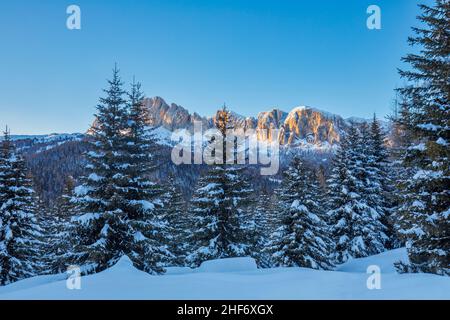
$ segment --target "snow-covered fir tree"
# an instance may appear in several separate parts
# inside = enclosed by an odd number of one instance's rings
[[[332,260],[330,255],[331,243],[329,236],[328,227],[324,219],[324,213],[318,203],[316,198],[318,198],[321,191],[315,172],[306,166],[299,156],[295,156],[287,169],[284,173],[284,178],[282,183],[279,206],[282,216],[281,226],[275,231],[271,247],[274,266],[303,267],[318,269],[331,269],[333,265]]]
[[[402,157],[408,147],[408,141],[412,140],[412,136],[399,122],[400,115],[403,111],[400,107],[400,98],[396,98],[394,111],[390,118],[390,123],[391,129],[389,135],[391,161],[389,163],[389,177],[392,182],[390,187],[391,191],[389,195],[389,201],[391,208],[390,220],[393,225],[395,235],[392,239],[392,247],[397,248],[404,247],[406,243],[406,239],[401,233],[402,226],[401,228],[402,215],[403,215],[399,209],[402,205],[402,193],[399,192],[400,182],[406,179],[412,175],[413,170],[402,165]]]
[[[64,187],[63,194],[56,201],[52,208],[42,206],[41,223],[44,234],[43,240],[45,244],[44,248],[46,265],[46,273],[55,274],[66,272],[68,267],[74,263],[72,254],[73,242],[71,236],[72,224],[71,220],[74,210],[74,205],[71,201],[75,184],[73,177],[68,176]]]
[[[127,123],[123,85],[119,76],[119,70],[115,66],[112,79],[108,81],[109,87],[104,90],[105,97],[101,98],[97,108],[96,121],[93,126],[90,139],[91,149],[86,155],[88,163],[86,167],[87,175],[81,179],[82,184],[75,188],[75,196],[73,200],[76,204],[77,216],[72,219],[76,225],[74,237],[76,237],[76,263],[85,267],[87,272],[100,271],[114,264],[129,248],[131,240],[127,224],[127,214],[122,210],[123,202],[122,180],[125,176],[127,164],[124,134],[128,128]]]
[[[252,241],[248,238],[253,238],[252,230],[245,230],[244,225],[248,222],[243,219],[248,216],[242,200],[250,196],[248,191],[250,188],[246,186],[242,186],[246,181],[240,176],[238,172],[234,172],[222,165],[213,167],[206,175],[200,178],[198,185],[190,204],[190,216],[194,229],[189,240],[190,246],[193,250],[186,258],[188,265],[198,266],[201,262],[213,259],[244,256],[248,254]],[[233,189],[235,185],[240,185],[238,189]]]
[[[387,151],[384,147],[384,141],[381,129],[375,116],[370,125],[366,122],[359,125],[360,138],[358,152],[358,156],[360,161],[356,171],[358,179],[362,182],[364,192],[361,193],[362,199],[371,209],[371,213],[372,219],[378,221],[383,225],[383,229],[378,230],[381,241],[382,240],[384,248],[381,251],[390,246],[392,233],[393,231],[389,219],[390,209],[388,201],[389,183],[389,177],[386,170],[387,166]]]
[[[130,247],[131,251],[130,257],[138,268],[150,273],[159,273],[163,271],[162,267],[168,265],[174,257],[164,239],[168,232],[168,222],[163,219],[164,203],[163,198],[164,188],[156,183],[149,180],[150,173],[157,168],[155,153],[157,147],[152,134],[151,129],[148,125],[148,112],[143,102],[144,96],[141,90],[141,84],[133,80],[127,103],[127,123],[128,129],[125,137],[126,145],[127,166],[123,177],[121,186],[125,191],[123,195],[125,202],[122,210],[127,213],[127,218],[129,222],[130,233],[133,237]]]
[[[253,232],[256,237],[254,242],[254,246],[251,251],[252,255],[255,259],[259,267],[265,268],[269,268],[273,266],[272,256],[272,252],[270,249],[271,237],[280,225],[280,217],[281,215],[278,209],[278,192],[269,190],[267,188],[263,188],[256,196],[254,214],[253,222],[254,220]]]
[[[386,147],[386,137],[375,114],[370,125],[370,133],[366,151],[369,179],[367,183],[373,191],[369,196],[369,203],[380,215],[380,220],[386,228],[385,233],[387,237],[386,248],[392,248],[397,247],[398,241],[394,225],[395,221],[393,216],[394,210],[394,200],[392,195],[394,192],[394,186],[392,170],[393,166],[390,159],[390,155]]]
[[[227,158],[226,148],[235,148],[234,142],[227,141],[227,130],[231,129],[229,112],[225,107],[217,113],[216,126],[224,142],[222,150],[217,150],[217,157],[222,159],[219,163],[213,164],[207,173],[200,178],[190,204],[190,215],[191,222],[194,227],[189,240],[192,251],[185,259],[189,265],[196,266],[204,261],[213,259],[243,256],[249,254],[254,236],[251,231],[251,214],[248,209],[251,201],[251,194],[253,190],[244,176],[242,166],[235,164],[233,160]]]
[[[184,266],[186,257],[190,249],[188,239],[190,235],[191,222],[188,216],[188,212],[187,203],[183,197],[179,187],[176,182],[173,174],[169,174],[167,181],[164,186],[165,191],[163,195],[164,210],[161,210],[160,219],[163,222],[167,224],[167,225],[163,239],[161,239],[162,243],[166,244],[172,254],[171,265],[174,266]]]
[[[335,245],[335,261],[340,264],[351,258],[358,258],[379,253],[385,250],[385,244],[387,240],[386,227],[381,221],[382,215],[370,205],[370,197],[374,191],[366,188],[374,188],[373,184],[367,182],[370,176],[367,166],[366,146],[355,124],[351,124],[347,134],[342,140],[339,148],[333,160],[332,173],[329,180],[328,201],[330,210],[328,213],[331,225],[332,238]]]
[[[127,102],[117,67],[114,68],[112,79],[108,81],[109,86],[105,91],[106,97],[101,98],[97,107],[96,122],[92,129],[91,143],[92,149],[87,155],[88,164],[86,168],[88,173],[82,180],[82,184],[75,189],[76,196],[73,200],[76,204],[77,216],[72,219],[76,224],[76,263],[84,266],[86,272],[102,270],[112,265],[123,255],[128,255],[137,267],[151,273],[162,273],[162,263],[168,251],[155,240],[162,226],[156,217],[155,209],[163,203],[157,198],[161,189],[146,178],[146,173],[153,167],[151,161],[151,144],[147,135],[145,120],[145,111],[142,105],[142,95],[139,84],[133,83]]]
[[[41,259],[41,252],[42,244],[40,240],[42,235],[36,218],[37,212],[37,198],[32,187],[32,182],[28,175],[27,169],[23,157],[16,151],[14,146],[10,139],[8,129],[6,129],[1,147],[0,162],[0,285],[4,285],[19,280],[39,274],[43,268]]]
[[[402,60],[411,65],[411,69],[400,71],[400,75],[407,81],[407,85],[399,90],[402,98],[401,113],[396,122],[408,133],[410,140],[404,149],[401,159],[405,172],[410,173],[406,178],[399,181],[401,196],[398,218],[400,233],[406,241],[410,264],[398,263],[398,269],[402,272],[427,272],[450,276],[450,175],[449,166],[450,150],[449,146],[450,136],[450,59],[450,2],[446,0],[437,0],[434,7],[421,5],[422,14],[419,18],[424,24],[424,28],[413,28],[415,35],[409,39],[410,45],[419,45],[420,53],[408,55]]]

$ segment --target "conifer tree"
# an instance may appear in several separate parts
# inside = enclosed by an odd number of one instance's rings
[[[265,268],[269,268],[273,265],[272,258],[272,253],[269,246],[271,242],[271,237],[280,224],[280,220],[277,207],[278,199],[277,194],[264,188],[257,196],[257,199],[253,202],[256,203],[254,216],[253,233],[256,238],[253,242],[252,255],[255,259],[259,267]]]
[[[212,165],[208,173],[199,179],[198,185],[190,204],[190,215],[194,229],[189,241],[193,250],[185,259],[189,265],[196,266],[206,260],[222,258],[243,256],[249,254],[252,240],[254,236],[249,229],[251,215],[248,209],[251,202],[251,194],[253,190],[243,175],[243,168],[235,163],[235,161],[227,158],[226,148],[234,148],[234,142],[227,141],[227,130],[231,129],[229,112],[225,107],[217,113],[216,126],[224,142],[222,150],[218,150],[219,154],[216,156],[223,158],[221,162]]]
[[[92,150],[86,154],[88,163],[86,167],[87,175],[82,178],[82,184],[75,188],[75,196],[73,200],[76,204],[77,216],[72,219],[76,224],[76,263],[84,266],[86,272],[100,271],[114,264],[123,254],[127,255],[133,235],[129,231],[127,214],[124,210],[123,185],[128,169],[125,133],[128,129],[127,116],[126,112],[123,85],[119,75],[119,70],[115,66],[112,79],[108,81],[108,88],[104,90],[105,97],[101,98],[97,107],[96,122],[92,129],[90,140]]]
[[[284,173],[284,178],[282,184],[280,199],[280,206],[282,214],[281,226],[277,230],[272,244],[273,256],[273,261],[275,266],[286,266],[290,267],[294,266],[318,269],[330,269],[333,265],[330,254],[331,242],[329,236],[328,227],[324,219],[324,214],[319,206],[317,199],[320,192],[320,188],[314,171],[306,167],[302,160],[297,156],[293,158],[289,167]]]
[[[383,243],[383,247],[378,248],[380,252],[390,245],[392,228],[389,222],[389,214],[390,210],[387,197],[389,181],[386,170],[387,164],[387,152],[384,147],[384,141],[380,127],[374,115],[374,118],[370,125],[366,122],[362,123],[359,128],[360,134],[359,146],[357,150],[360,161],[357,171],[358,175],[358,179],[362,182],[363,189],[361,193],[362,199],[370,209],[370,215],[375,223],[379,223],[382,228],[379,228],[374,231],[374,235]]]
[[[173,256],[164,240],[167,233],[168,223],[163,219],[164,203],[162,197],[165,190],[156,183],[149,180],[149,175],[157,168],[155,153],[157,146],[152,136],[151,129],[148,125],[148,113],[143,102],[144,96],[141,90],[141,84],[133,80],[127,103],[128,131],[125,137],[126,143],[127,166],[122,181],[122,185],[124,202],[123,211],[127,213],[127,218],[129,222],[129,232],[133,237],[130,245],[131,255],[130,257],[138,268],[150,273],[159,273],[163,271],[162,267],[167,265]]]
[[[367,184],[368,175],[367,164],[367,158],[365,147],[366,143],[357,130],[356,125],[352,124],[347,134],[343,139],[334,159],[332,172],[329,182],[328,200],[330,210],[328,214],[330,218],[332,237],[335,244],[335,261],[340,264],[351,258],[358,258],[379,253],[385,250],[385,243],[387,239],[385,232],[386,227],[381,222],[381,217],[377,210],[370,205],[370,200],[367,195],[373,195],[374,190],[367,190],[368,187],[373,188],[371,184]]]
[[[387,237],[386,248],[395,248],[398,241],[394,226],[395,222],[393,215],[394,209],[394,201],[392,195],[394,191],[393,174],[389,171],[393,168],[388,151],[385,145],[385,136],[378,120],[375,115],[370,125],[370,136],[366,151],[368,155],[367,161],[368,170],[370,177],[368,183],[372,185],[373,193],[370,194],[369,200],[369,204],[379,212],[381,223],[386,227],[385,232]]]
[[[37,200],[32,187],[32,182],[27,173],[27,169],[23,157],[16,150],[10,139],[8,128],[5,130],[0,157],[0,285],[4,285],[19,280],[39,274],[42,270],[42,262],[40,259],[41,242],[40,241],[41,233],[38,227],[36,215],[37,213]]]
[[[400,233],[402,229],[401,224],[403,214],[400,209],[402,205],[402,193],[399,191],[400,181],[404,180],[411,176],[412,172],[411,168],[407,168],[402,165],[402,156],[408,147],[408,141],[411,141],[411,134],[399,123],[400,116],[403,112],[401,107],[400,98],[396,98],[395,101],[394,113],[390,117],[390,123],[391,127],[389,139],[391,144],[390,151],[392,160],[389,164],[389,175],[392,182],[391,190],[389,198],[389,202],[391,206],[391,214],[390,219],[392,223],[395,235],[394,234],[392,246],[395,248],[405,247],[406,243],[406,237]],[[403,115],[407,118],[407,112]]]
[[[113,72],[113,78],[108,82],[109,88],[105,90],[106,97],[100,99],[92,140],[92,151],[87,154],[89,162],[87,167],[88,175],[84,177],[82,185],[75,189],[77,195],[74,200],[77,205],[78,216],[73,220],[78,224],[77,232],[78,244],[77,249],[79,263],[85,266],[86,271],[99,271],[112,265],[123,255],[128,255],[136,267],[150,273],[161,273],[166,259],[170,254],[165,246],[159,243],[164,226],[159,220],[157,210],[164,205],[159,197],[163,190],[155,183],[149,181],[149,173],[154,169],[153,154],[155,146],[151,138],[146,122],[147,118],[139,83],[133,82],[128,98],[125,101],[125,92],[116,66]]]
[[[412,67],[408,70],[401,70],[400,75],[407,81],[407,85],[399,90],[402,98],[401,115],[396,121],[407,133],[409,140],[402,153],[401,159],[404,170],[410,175],[400,180],[401,200],[398,217],[400,233],[405,238],[410,264],[397,263],[400,272],[426,272],[444,275],[450,275],[449,263],[450,259],[450,192],[449,188],[450,182],[449,162],[450,154],[449,142],[450,136],[450,59],[450,2],[446,0],[437,0],[433,7],[421,5],[422,13],[418,20],[424,23],[424,28],[413,28],[415,35],[408,40],[411,45],[420,47],[420,52],[416,54],[409,54],[402,60]]]
[[[75,185],[74,177],[67,176],[62,196],[56,200],[56,202],[52,208],[45,208],[41,210],[44,212],[43,217],[43,228],[45,234],[44,238],[45,246],[44,250],[46,259],[46,273],[55,274],[66,272],[68,267],[74,263],[73,259],[72,250],[74,244],[71,238],[72,224],[71,219],[74,214],[74,206],[71,201]]]
[[[187,205],[173,175],[169,174],[166,185],[164,186],[165,192],[163,196],[164,209],[160,218],[167,225],[164,236],[161,242],[165,244],[172,255],[171,264],[173,266],[184,266],[186,257],[190,250],[188,240],[191,228]]]

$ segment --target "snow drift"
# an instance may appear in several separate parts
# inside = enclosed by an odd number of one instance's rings
[[[135,269],[128,257],[124,257],[113,267],[103,272],[81,278],[81,290],[67,290],[65,275],[40,276],[20,281],[4,287],[0,287],[0,299],[249,299],[253,300],[262,299],[450,299],[450,278],[429,274],[397,274],[392,266],[393,262],[406,259],[405,249],[399,249],[362,259],[355,259],[337,267],[336,271],[320,271],[302,268],[289,268],[257,269],[253,260],[249,258],[235,258],[210,261],[206,262],[198,269],[182,268],[168,268],[166,275],[154,276]],[[369,290],[365,284],[369,275],[365,272],[370,265],[377,265],[381,270],[381,290]]]

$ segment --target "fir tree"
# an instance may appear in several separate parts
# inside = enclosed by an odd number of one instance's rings
[[[123,190],[124,205],[122,210],[127,213],[127,218],[129,222],[130,233],[133,237],[132,242],[129,246],[131,250],[131,259],[138,268],[150,273],[160,273],[164,270],[161,268],[170,262],[173,256],[164,240],[168,227],[167,221],[163,220],[164,203],[162,197],[164,191],[162,187],[149,180],[149,176],[157,167],[155,153],[157,147],[148,124],[148,111],[143,103],[144,95],[141,90],[141,84],[133,80],[127,103],[128,131],[126,137],[126,161],[127,165],[121,186]]]
[[[92,129],[91,144],[92,151],[87,153],[88,164],[86,167],[87,175],[82,178],[82,184],[75,189],[75,196],[73,200],[76,204],[77,216],[72,219],[76,224],[76,263],[85,266],[86,271],[100,271],[112,265],[124,254],[128,253],[133,236],[129,231],[127,214],[124,210],[123,185],[128,172],[126,141],[124,133],[128,130],[127,117],[125,105],[123,85],[120,79],[118,68],[114,67],[112,79],[108,81],[109,87],[104,90],[106,96],[101,98],[97,107],[96,122]]]
[[[254,217],[253,232],[256,238],[253,242],[254,246],[252,249],[252,255],[255,259],[259,267],[265,268],[269,268],[273,266],[272,253],[269,246],[271,242],[271,235],[273,234],[280,224],[277,205],[278,201],[277,194],[264,188],[257,196],[257,200],[253,200],[256,204]]]
[[[387,164],[387,152],[384,147],[384,141],[380,126],[375,117],[370,125],[366,122],[362,123],[359,128],[360,136],[359,146],[357,148],[359,163],[356,170],[357,176],[362,183],[361,199],[370,209],[370,215],[373,221],[380,226],[372,233],[384,245],[377,250],[380,252],[390,245],[390,238],[388,235],[392,228],[389,222],[389,206],[387,198],[388,188],[389,182],[386,170]]]
[[[368,156],[367,161],[368,170],[370,177],[369,183],[373,191],[370,195],[369,200],[369,204],[379,212],[381,222],[385,227],[385,232],[387,237],[386,248],[394,248],[398,242],[397,236],[395,231],[393,214],[394,210],[394,200],[392,196],[394,192],[393,179],[393,174],[389,171],[393,166],[390,161],[388,152],[385,145],[385,136],[378,120],[375,115],[370,125],[370,136],[367,151]]]
[[[223,147],[216,156],[222,158],[219,163],[213,164],[207,174],[201,177],[190,204],[190,215],[194,229],[189,241],[193,251],[188,255],[186,260],[188,264],[195,266],[206,260],[222,258],[243,256],[249,253],[253,236],[249,229],[251,215],[248,209],[251,201],[251,195],[252,189],[243,175],[243,166],[236,165],[234,160],[227,159],[227,148],[235,148],[235,141],[227,141],[227,130],[231,129],[229,111],[224,107],[216,116],[216,126],[224,142]]]
[[[190,221],[188,215],[187,204],[177,185],[173,175],[169,174],[165,188],[165,192],[163,196],[164,209],[160,218],[164,222],[167,224],[166,232],[161,242],[167,245],[168,249],[172,254],[171,265],[176,266],[184,266],[186,257],[190,250],[188,240],[190,235],[189,231],[191,228]]]
[[[381,217],[375,208],[370,206],[370,200],[367,195],[372,195],[375,190],[366,190],[373,187],[367,181],[370,177],[366,166],[368,161],[365,152],[365,142],[360,135],[355,124],[352,124],[347,134],[343,139],[334,159],[332,172],[329,182],[328,201],[330,210],[328,214],[330,218],[332,237],[335,244],[335,261],[340,264],[351,258],[364,257],[382,252],[385,248],[385,243],[387,239],[385,232],[386,227],[381,222]]]
[[[331,261],[330,254],[331,242],[329,238],[328,227],[324,219],[324,214],[319,206],[316,198],[320,193],[320,188],[314,171],[307,168],[301,159],[297,155],[292,161],[289,167],[284,173],[284,178],[282,184],[280,199],[280,206],[282,213],[282,223],[275,233],[274,241],[272,244],[274,266],[286,266],[290,267],[294,266],[318,269],[330,269],[333,265]]]
[[[74,220],[78,225],[77,231],[78,243],[78,261],[88,270],[99,271],[112,265],[123,255],[128,255],[138,269],[151,273],[162,273],[166,258],[171,254],[160,241],[165,225],[159,220],[157,210],[164,205],[159,197],[163,190],[156,184],[149,180],[149,174],[154,168],[153,153],[155,146],[146,123],[147,116],[139,83],[133,82],[127,101],[124,97],[125,93],[116,67],[109,82],[109,88],[105,90],[106,97],[100,99],[92,141],[93,151],[88,153],[89,166],[87,166],[88,174],[83,180],[83,184],[75,189],[77,196],[75,200],[79,214]]]
[[[394,112],[390,117],[390,122],[391,128],[389,139],[391,144],[390,151],[392,160],[389,164],[389,175],[392,182],[391,190],[389,198],[389,202],[391,206],[391,214],[390,218],[395,234],[392,245],[396,248],[404,247],[406,243],[406,237],[400,233],[402,229],[401,224],[403,214],[401,212],[400,208],[402,205],[402,194],[399,190],[399,182],[411,176],[412,172],[411,168],[407,168],[402,165],[402,156],[408,147],[408,141],[411,141],[411,134],[399,123],[400,116],[403,112],[402,108],[398,107],[401,105],[399,98],[396,98]],[[407,112],[403,115],[407,118]]]
[[[45,233],[44,241],[46,244],[44,249],[46,260],[46,273],[55,274],[66,272],[68,267],[74,263],[75,263],[72,253],[72,249],[74,244],[71,238],[72,224],[71,219],[74,212],[74,205],[71,201],[75,185],[74,177],[68,176],[66,181],[62,196],[58,198],[52,209],[48,208],[44,208],[40,211],[44,212],[42,227]]]
[[[4,285],[18,280],[39,274],[42,270],[42,261],[39,260],[40,256],[41,242],[39,241],[41,234],[36,216],[37,211],[36,204],[37,199],[32,188],[32,182],[27,173],[27,169],[23,157],[17,153],[13,144],[10,139],[8,129],[5,130],[0,157],[0,285]]]
[[[407,85],[399,90],[402,97],[401,114],[397,122],[407,133],[409,140],[403,151],[401,159],[405,172],[409,174],[406,179],[400,179],[401,200],[398,217],[400,234],[405,237],[410,264],[396,264],[401,272],[426,272],[444,275],[450,275],[449,263],[450,259],[450,191],[448,187],[450,183],[449,161],[450,153],[449,143],[450,135],[450,59],[450,2],[446,0],[437,0],[434,7],[420,5],[423,12],[418,19],[426,25],[422,28],[413,28],[415,35],[409,39],[410,44],[420,46],[420,53],[406,55],[403,61],[411,65],[411,70],[401,70],[400,75],[407,81]]]

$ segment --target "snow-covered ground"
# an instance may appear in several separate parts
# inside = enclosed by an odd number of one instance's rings
[[[68,290],[66,284],[66,275],[41,276],[17,282],[0,288],[0,299],[252,299],[428,299],[450,299],[450,278],[428,274],[397,274],[392,266],[393,262],[406,259],[405,249],[398,249],[367,258],[353,260],[337,267],[336,271],[318,271],[302,268],[289,268],[257,269],[253,260],[249,258],[226,259],[207,262],[197,269],[181,268],[169,268],[165,275],[151,276],[134,268],[128,258],[124,257],[113,267],[103,272],[93,275],[81,277],[81,290]],[[369,276],[366,272],[369,265],[377,265],[381,270],[381,289],[368,290],[366,282]]]

